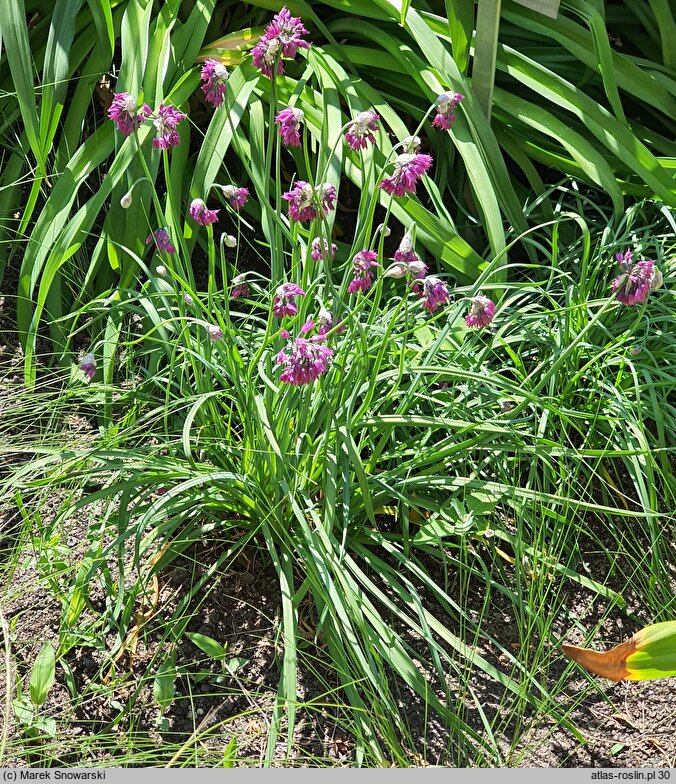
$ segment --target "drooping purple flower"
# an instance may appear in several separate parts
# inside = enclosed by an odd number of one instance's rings
[[[232,281],[233,288],[230,296],[234,299],[241,297],[246,297],[250,295],[250,290],[245,278],[247,273],[242,273],[242,274],[235,276]]]
[[[317,186],[317,191],[319,196],[319,200],[325,216],[328,215],[328,212],[335,209],[336,195],[336,191],[334,186],[325,182],[322,186]]]
[[[273,37],[271,38],[264,34],[256,45],[252,51],[252,61],[254,66],[260,70],[263,75],[270,79],[273,79],[273,70],[276,61],[276,75],[282,75],[284,71],[280,53],[281,45],[279,39]]]
[[[415,193],[417,182],[432,165],[433,160],[430,155],[419,153],[415,154],[403,153],[396,158],[394,165],[394,171],[391,177],[384,178],[380,183],[380,187],[390,194],[396,196],[403,196],[408,193]]]
[[[284,145],[288,146],[297,147],[301,146],[300,128],[304,118],[304,113],[301,109],[294,107],[287,107],[279,112],[276,117],[274,122],[279,125],[279,134]]]
[[[319,237],[315,237],[311,244],[311,257],[313,261],[317,262],[323,257],[328,260],[334,260],[337,247],[335,244],[331,243],[330,250],[328,241]]]
[[[114,123],[117,129],[126,136],[130,136],[148,117],[152,113],[150,108],[145,104],[139,109],[137,109],[137,98],[129,93],[124,92],[115,94],[107,115]]]
[[[176,129],[180,121],[182,121],[187,116],[170,105],[165,107],[161,102],[156,114],[153,123],[157,130],[157,134],[152,143],[156,149],[166,149],[176,146],[180,143],[180,137]]]
[[[653,260],[643,260],[635,263],[623,261],[623,271],[612,281],[611,285],[619,301],[626,306],[631,306],[645,301],[652,289],[655,276],[655,266]]]
[[[165,228],[160,228],[151,233],[146,240],[146,244],[149,244],[154,241],[158,249],[158,250],[166,252],[171,255],[175,254],[176,250],[170,240],[168,232]]]
[[[83,356],[79,366],[89,381],[92,381],[96,373],[96,367],[97,367],[94,355],[91,351]]]
[[[219,325],[214,324],[210,324],[207,326],[207,330],[210,340],[213,342],[217,342],[221,340],[223,336],[222,330]]]
[[[289,217],[293,220],[301,222],[312,221],[317,217],[317,210],[314,202],[315,191],[308,182],[297,180],[292,190],[283,194],[282,198],[289,201]]]
[[[620,266],[624,266],[632,263],[633,259],[633,254],[630,248],[625,251],[617,253],[615,257],[616,261]]]
[[[440,305],[447,304],[449,300],[449,292],[445,283],[439,279],[433,276],[429,276],[417,282],[419,295],[423,301],[422,305],[429,313],[433,313]]]
[[[298,308],[294,297],[301,296],[305,296],[305,292],[297,285],[293,283],[284,283],[276,289],[275,296],[273,302],[273,315],[278,318],[285,316],[295,316],[298,312]]]
[[[458,104],[464,97],[461,93],[445,92],[438,96],[435,102],[437,113],[434,118],[432,124],[433,126],[442,130],[449,130],[452,123],[457,119],[454,111]]]
[[[366,292],[371,286],[375,268],[380,266],[377,261],[377,252],[369,250],[362,250],[355,255],[353,261],[353,277],[348,286],[348,293],[352,294],[358,291]]]
[[[470,311],[465,317],[465,322],[468,327],[484,328],[490,324],[494,318],[496,307],[493,301],[489,298],[481,294],[471,298]]]
[[[247,188],[243,187],[238,187],[230,183],[229,185],[221,186],[222,192],[232,208],[237,211],[247,203],[249,195],[249,192]]]
[[[397,250],[394,254],[394,260],[397,262],[403,262],[407,263],[420,260],[413,249],[413,243],[412,238],[409,232],[406,232],[403,237]]]
[[[291,191],[283,194],[282,198],[289,201],[289,218],[301,222],[311,221],[317,218],[319,213],[318,209],[319,205],[326,216],[330,210],[335,208],[336,192],[334,186],[327,184],[319,185],[314,190],[309,183],[298,180]]]
[[[378,121],[380,116],[373,111],[365,111],[359,113],[348,125],[345,135],[346,140],[351,149],[356,151],[366,148],[368,142],[375,143],[375,139],[374,132],[379,131]]]
[[[287,351],[283,350],[278,353],[276,361],[283,369],[280,375],[280,381],[297,386],[312,383],[327,371],[334,352],[327,346],[321,345],[324,335],[319,335],[309,339],[298,337]]]
[[[309,48],[310,44],[301,37],[309,32],[304,27],[300,19],[291,15],[287,8],[283,7],[268,25],[263,35],[252,51],[253,65],[260,69],[262,74],[271,79],[276,62],[276,73],[281,75],[284,71],[281,58],[285,57],[294,59],[299,48]]]
[[[199,198],[195,198],[191,203],[189,210],[191,217],[199,224],[205,226],[217,222],[219,209],[213,210],[208,209],[204,201]]]
[[[310,43],[302,39],[302,35],[308,35],[307,31],[298,17],[293,17],[287,8],[283,7],[266,28],[265,35],[276,38],[281,42],[281,55],[292,60],[295,57],[299,48],[306,49],[310,47]]]
[[[202,90],[205,95],[206,101],[215,108],[219,107],[223,104],[228,76],[228,72],[226,66],[217,60],[210,58],[204,62],[201,72],[201,80],[205,82],[202,86]]]

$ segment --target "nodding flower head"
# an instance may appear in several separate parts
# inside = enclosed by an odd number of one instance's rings
[[[166,252],[171,255],[175,254],[176,250],[170,240],[168,232],[164,227],[156,230],[147,237],[146,244],[149,244],[154,241],[158,249],[158,250]]]
[[[246,277],[246,273],[242,273],[242,274],[235,276],[232,281],[233,288],[230,296],[234,299],[241,297],[246,297],[250,295],[250,289],[245,279]]]
[[[279,134],[285,146],[301,147],[300,127],[304,119],[304,113],[301,109],[294,107],[287,107],[279,112],[276,117],[274,122],[279,125]]]
[[[255,67],[260,69],[263,75],[271,79],[276,71],[277,75],[284,73],[282,57],[294,59],[299,48],[309,48],[310,44],[301,37],[309,32],[304,27],[300,19],[292,16],[285,6],[280,11],[267,26],[265,31],[252,51],[252,60]]]
[[[221,340],[223,336],[222,329],[218,325],[214,324],[210,324],[207,326],[207,330],[210,340],[213,342],[217,342]]]
[[[328,346],[322,345],[326,338],[320,327],[319,334],[309,338],[300,336],[286,349],[279,352],[276,359],[278,365],[283,368],[279,378],[281,382],[297,386],[311,383],[315,381],[328,370],[330,361],[334,352]],[[301,335],[307,335],[315,326],[314,321],[308,321],[301,328]],[[283,331],[283,337],[290,338],[288,331]]]
[[[375,143],[375,139],[374,132],[379,130],[378,122],[379,118],[378,114],[373,111],[365,111],[359,113],[348,125],[345,135],[346,140],[351,149],[356,151],[366,148],[368,142]]]
[[[432,125],[442,130],[449,130],[452,123],[457,119],[454,111],[458,104],[464,97],[461,93],[446,92],[439,95],[435,102],[437,112],[433,120]]]
[[[298,312],[298,308],[294,297],[301,296],[305,296],[305,292],[296,284],[287,282],[282,284],[277,288],[273,302],[273,315],[278,318],[285,316],[295,316]]]
[[[232,208],[237,211],[247,203],[249,195],[248,188],[240,187],[231,184],[220,187],[226,199]]]
[[[145,104],[139,109],[137,109],[137,97],[125,92],[115,94],[107,115],[114,123],[117,129],[126,136],[130,136],[152,113],[150,108]]]
[[[377,252],[369,250],[362,250],[355,255],[353,259],[353,277],[348,286],[348,293],[352,294],[358,291],[366,292],[371,287],[375,269],[380,266],[377,261]]]
[[[189,210],[191,217],[199,224],[205,226],[213,223],[218,220],[218,212],[221,210],[209,210],[206,206],[205,202],[200,198],[196,198],[191,203]]]
[[[96,367],[97,367],[94,354],[91,352],[84,355],[79,366],[89,381],[93,380],[96,373]]]
[[[329,184],[320,185],[313,188],[309,183],[298,180],[291,191],[283,194],[282,198],[289,202],[289,218],[301,222],[311,221],[318,218],[320,207],[326,216],[329,211],[335,208],[336,192],[334,186]]]
[[[629,261],[622,261],[623,271],[612,281],[611,286],[617,297],[618,301],[627,306],[633,306],[644,301],[653,289],[653,285],[656,281],[655,274],[655,263],[651,260],[644,260],[633,263],[630,257]],[[659,276],[657,280],[661,286],[661,274],[658,270]]]
[[[418,257],[413,250],[413,243],[412,238],[409,232],[406,232],[403,237],[397,250],[394,255],[394,260],[397,262],[403,262],[410,263],[408,262],[418,261]]]
[[[161,103],[156,113],[153,123],[158,132],[152,142],[153,146],[157,149],[167,149],[176,146],[180,143],[180,137],[176,129],[180,121],[184,120],[186,115],[178,111],[172,106],[165,106]]]
[[[223,103],[226,91],[226,85],[228,77],[228,72],[226,66],[217,60],[210,58],[205,61],[202,67],[201,74],[201,80],[204,81],[202,88],[206,101],[211,105],[216,108],[220,107]]]
[[[431,166],[433,160],[430,155],[419,153],[415,154],[403,153],[396,158],[394,165],[394,171],[391,177],[384,178],[380,183],[380,187],[390,194],[396,196],[403,196],[409,193],[415,194],[417,182]]]
[[[315,237],[311,244],[311,257],[313,261],[318,262],[322,257],[328,260],[334,260],[337,247],[335,244],[331,243],[329,251],[329,242],[325,239],[320,239],[320,237]]]
[[[440,306],[448,303],[449,299],[449,292],[445,283],[439,279],[433,276],[428,276],[419,281],[419,295],[423,301],[422,305],[429,313],[433,313]]]
[[[489,298],[481,294],[470,299],[470,308],[469,312],[465,317],[465,322],[468,327],[484,328],[491,323],[495,315],[496,307],[493,301]]]

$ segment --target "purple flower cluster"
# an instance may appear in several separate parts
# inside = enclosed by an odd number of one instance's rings
[[[454,111],[460,101],[465,97],[459,93],[446,92],[439,95],[435,101],[436,113],[432,123],[433,126],[442,130],[449,130],[452,123],[457,119]]]
[[[301,123],[304,119],[304,112],[300,109],[293,107],[287,107],[279,112],[276,117],[274,122],[279,125],[279,134],[285,146],[300,147],[301,143],[300,131]]]
[[[470,311],[465,317],[465,322],[468,327],[484,328],[490,324],[494,318],[496,307],[493,301],[489,298],[481,294],[470,299]]]
[[[634,262],[632,250],[628,250],[623,253],[616,254],[616,260],[622,269],[619,275],[612,281],[611,286],[619,301],[626,306],[631,306],[645,301],[650,293],[660,288],[663,282],[662,274],[651,259]]]
[[[128,136],[137,130],[144,121],[152,117],[157,132],[152,144],[157,149],[166,149],[176,146],[180,143],[180,137],[176,129],[180,121],[187,116],[172,106],[165,106],[162,102],[155,113],[145,104],[137,110],[137,99],[128,93],[124,92],[115,95],[112,104],[108,111],[108,116],[114,123],[118,131]]]
[[[326,183],[313,188],[308,182],[297,180],[292,190],[283,194],[282,199],[289,201],[289,216],[293,221],[306,222],[314,220],[318,217],[320,208],[325,216],[335,208],[336,195],[335,186]]]
[[[186,115],[178,111],[172,106],[165,106],[161,102],[153,121],[154,126],[157,130],[157,134],[152,142],[153,146],[157,149],[166,149],[176,146],[180,143],[180,137],[176,129],[178,124],[181,120],[185,119]]]
[[[195,198],[191,203],[189,210],[191,217],[199,224],[203,226],[210,225],[218,220],[218,212],[221,210],[209,210],[203,200],[199,198]]]
[[[435,312],[439,306],[449,303],[449,292],[445,283],[439,279],[433,276],[428,276],[419,280],[420,292],[420,296],[422,300],[422,306],[430,313]]]
[[[175,254],[176,249],[171,242],[168,232],[165,228],[160,228],[151,233],[146,240],[146,244],[149,244],[154,241],[158,249],[158,250],[166,252],[171,255]]]
[[[275,317],[280,318],[287,316],[295,316],[298,312],[298,308],[294,297],[301,296],[305,296],[305,291],[296,284],[286,282],[277,288],[273,302],[273,313]]]
[[[377,261],[377,252],[369,250],[362,250],[355,255],[353,259],[353,277],[348,286],[348,293],[352,294],[360,291],[365,292],[371,287],[375,269],[380,266]]]
[[[300,336],[296,338],[286,350],[282,350],[278,353],[276,361],[283,369],[280,375],[280,381],[289,384],[298,386],[311,383],[316,380],[328,370],[329,364],[334,352],[330,347],[321,344],[326,340],[325,331],[322,332],[321,327],[317,334],[309,338]],[[306,335],[316,327],[314,321],[307,321],[301,329],[301,335]]]
[[[96,373],[96,367],[97,367],[94,355],[91,351],[83,356],[79,366],[85,375],[88,381],[92,381]]]
[[[222,191],[226,199],[232,208],[237,211],[247,203],[249,195],[248,188],[240,187],[230,184],[229,185],[221,186]]]
[[[243,273],[234,277],[232,281],[233,287],[231,294],[232,299],[236,299],[242,297],[246,297],[250,295],[250,290],[248,285],[245,280],[246,273]]]
[[[124,92],[115,94],[107,115],[114,123],[117,129],[125,136],[129,136],[138,129],[143,122],[153,113],[150,107],[144,104],[139,108],[137,108],[137,98],[129,93]]]
[[[409,193],[415,194],[417,182],[427,171],[431,167],[433,160],[431,156],[423,153],[404,153],[399,155],[395,161],[393,174],[389,177],[384,178],[380,183],[380,187],[390,194],[396,196],[403,196]]]
[[[226,91],[226,85],[228,77],[228,72],[226,66],[217,60],[210,58],[204,62],[201,72],[201,80],[204,81],[202,88],[206,101],[215,108],[220,107],[223,103]]]
[[[337,247],[335,244],[331,243],[330,250],[328,241],[326,239],[322,240],[318,237],[315,237],[311,244],[311,259],[316,262],[320,260],[322,257],[328,260],[334,260]]]
[[[293,17],[286,7],[283,7],[268,25],[264,33],[252,51],[252,57],[253,65],[260,70],[263,75],[272,79],[274,74],[280,75],[284,73],[282,57],[294,59],[299,48],[310,48],[309,42],[303,40],[302,36],[308,33],[299,18]]]
[[[374,132],[379,130],[378,122],[379,118],[378,114],[373,111],[360,112],[348,125],[345,138],[351,149],[356,151],[366,148],[368,142],[375,143],[375,139]]]

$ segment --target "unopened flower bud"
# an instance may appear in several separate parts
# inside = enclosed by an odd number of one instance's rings
[[[156,274],[161,277],[166,277],[167,275],[167,268],[163,265],[158,265],[155,269]]]
[[[194,301],[192,297],[189,293],[185,293],[183,298],[184,302],[187,306],[191,306],[192,305]]]
[[[222,339],[223,333],[221,329],[218,325],[210,324],[207,328],[208,333],[210,338],[214,343]]]
[[[122,208],[127,209],[131,206],[133,200],[132,197],[131,191],[128,191],[120,200],[120,204]]]
[[[237,240],[235,236],[231,235],[226,235],[224,239],[224,244],[228,247],[233,248],[237,246]]]
[[[384,273],[384,277],[389,277],[393,278],[398,279],[405,277],[407,273],[407,265],[403,264],[395,263],[390,266]]]
[[[660,270],[655,266],[652,277],[650,283],[651,287],[651,291],[655,291],[661,287],[663,283],[663,276]]]
[[[415,261],[408,262],[408,269],[411,274],[415,277],[422,273],[426,273],[427,267],[423,261],[419,260]]]

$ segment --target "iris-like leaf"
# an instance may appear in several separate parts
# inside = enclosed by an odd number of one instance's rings
[[[600,652],[563,643],[562,648],[565,654],[589,671],[611,680],[648,680],[672,676],[676,676],[676,621],[668,621],[645,627],[628,640],[605,652]]]

